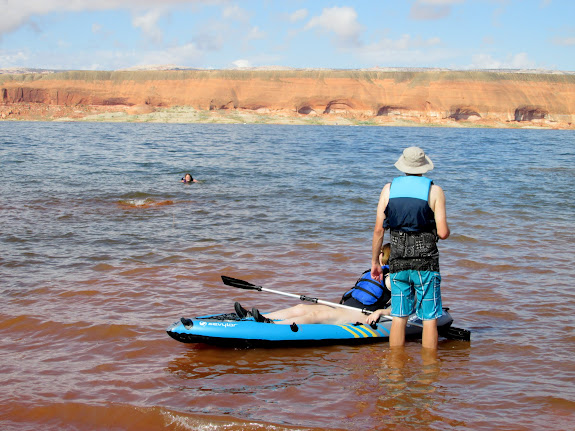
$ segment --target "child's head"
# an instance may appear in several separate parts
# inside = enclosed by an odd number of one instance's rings
[[[382,266],[387,264],[389,259],[390,253],[390,243],[385,243],[387,244],[382,245],[380,252],[380,262]]]

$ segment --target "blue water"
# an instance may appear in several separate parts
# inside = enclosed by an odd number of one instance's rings
[[[112,401],[112,405],[159,409],[158,423],[166,412],[203,426],[218,424],[222,413],[232,425],[247,419],[255,427],[268,423],[284,426],[360,429],[388,424],[435,428],[437,423],[462,429],[530,429],[536,425],[559,430],[574,417],[575,395],[573,388],[573,268],[575,191],[575,135],[572,131],[319,126],[58,123],[0,122],[0,296],[4,305],[0,315],[1,355],[9,388],[0,399],[0,425],[34,429],[42,422],[91,428],[103,425],[85,420],[86,410],[109,403],[108,392],[119,385],[105,380],[129,380]],[[246,399],[258,404],[263,394],[241,381],[245,397],[215,396],[220,386],[249,373],[254,362],[267,363],[267,353],[250,352],[246,370],[239,351],[225,353],[239,356],[231,365],[221,359],[221,350],[198,350],[166,338],[164,327],[181,316],[232,310],[234,299],[271,309],[295,304],[271,295],[234,291],[220,282],[220,275],[229,275],[269,287],[335,301],[369,264],[375,210],[382,186],[399,173],[393,166],[404,147],[412,145],[422,146],[436,166],[429,176],[445,190],[451,238],[440,242],[444,305],[449,306],[458,326],[473,330],[472,345],[440,344],[441,367],[429,384],[421,384],[418,365],[402,366],[405,391],[360,414],[345,413],[347,420],[312,409],[308,399],[329,405],[351,397],[369,404],[370,391],[392,391],[386,374],[381,387],[362,371],[357,358],[368,352],[386,355],[387,345],[322,349],[316,353],[330,372],[343,372],[334,362],[348,363],[346,372],[364,379],[360,390],[342,388],[323,371],[316,374],[309,350],[291,350],[285,363],[274,353],[274,369],[287,374],[301,360],[299,374],[315,376],[313,382],[250,371],[261,381],[278,386],[283,401],[278,405],[247,409]],[[26,419],[19,409],[42,408],[52,411],[55,403],[74,413],[38,413],[42,420]],[[46,342],[22,343],[39,324]],[[409,389],[416,378],[419,385],[437,393],[431,398]],[[393,402],[401,398],[422,405],[409,412]],[[80,378],[63,370],[75,369],[90,386],[69,390]],[[100,372],[105,363],[122,364],[126,355],[133,359],[128,371],[120,365]],[[189,361],[207,361],[198,375],[189,370]],[[187,186],[179,181],[187,171],[200,181]],[[418,343],[409,343],[408,353],[417,358]],[[177,397],[182,388],[198,405]],[[105,347],[110,342],[121,344],[112,350]],[[122,428],[136,429],[128,420]],[[381,370],[376,363],[366,367]]]

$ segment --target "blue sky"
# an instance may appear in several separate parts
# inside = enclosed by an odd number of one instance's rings
[[[380,67],[434,67],[454,69],[537,69],[575,71],[575,0],[363,0],[353,1],[193,0],[0,0],[0,69],[20,67],[54,69],[113,70],[152,65],[169,65],[207,69],[220,69],[240,67],[284,66],[298,68],[325,68],[354,69]]]

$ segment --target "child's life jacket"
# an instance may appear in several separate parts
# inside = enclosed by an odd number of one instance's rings
[[[382,308],[390,302],[391,298],[391,294],[385,285],[385,279],[389,272],[389,266],[387,265],[382,266],[383,275],[382,282],[377,281],[372,279],[370,269],[365,271],[356,282],[354,287],[344,294],[342,298],[341,303],[352,297],[359,301],[365,305],[374,305],[376,302],[381,304]]]

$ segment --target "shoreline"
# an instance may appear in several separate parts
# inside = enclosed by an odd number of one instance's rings
[[[359,118],[353,115],[335,114],[302,115],[297,113],[277,112],[260,113],[249,110],[234,109],[200,110],[186,106],[175,106],[163,108],[144,106],[101,106],[97,105],[81,106],[60,106],[37,104],[2,105],[0,122],[38,121],[43,122],[97,122],[179,124],[253,124],[288,125],[347,126],[412,127],[477,128],[512,129],[575,130],[575,125],[546,120],[528,121],[501,121],[492,119],[464,120],[429,118],[405,118],[381,117]]]
[[[487,128],[575,129],[575,74],[502,73],[494,71],[420,71],[308,70],[280,71],[196,70],[192,71],[151,71],[133,72],[111,71],[73,71],[47,74],[0,75],[0,120],[124,122],[328,125]]]

